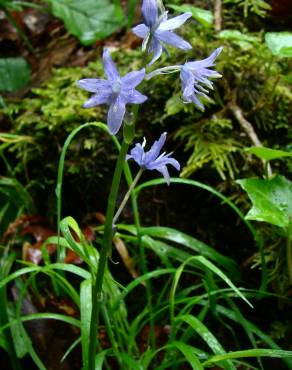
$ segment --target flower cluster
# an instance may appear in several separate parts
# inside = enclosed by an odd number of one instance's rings
[[[222,77],[219,73],[209,67],[215,66],[215,60],[223,48],[216,49],[208,58],[197,61],[188,61],[184,64],[159,68],[147,74],[145,68],[131,72],[121,77],[108,51],[105,47],[103,54],[103,65],[107,79],[87,78],[78,81],[78,86],[93,94],[84,104],[85,109],[106,103],[109,107],[107,121],[110,133],[114,135],[118,133],[122,125],[125,116],[127,104],[143,104],[148,98],[135,89],[144,79],[148,80],[157,75],[167,73],[179,72],[182,85],[182,96],[184,103],[194,103],[199,109],[203,110],[204,106],[200,98],[208,99],[208,89],[214,89],[210,78]],[[144,22],[133,28],[133,32],[139,37],[143,39],[142,50],[153,55],[148,67],[153,65],[160,57],[167,44],[182,50],[190,50],[192,45],[173,32],[187,21],[193,15],[188,12],[172,18],[168,19],[168,15],[163,6],[161,0],[143,0],[142,7],[142,14]],[[163,133],[158,141],[156,141],[148,152],[144,151],[145,143],[136,145],[131,151],[127,158],[135,160],[142,168],[160,171],[169,184],[169,177],[167,165],[171,165],[179,170],[180,164],[168,154],[159,154],[166,139],[166,133]]]
[[[109,104],[108,116],[107,120],[110,132],[113,136],[118,132],[122,124],[126,109],[125,107],[127,103],[140,104],[146,101],[147,97],[136,90],[135,87],[141,83],[145,76],[145,69],[141,69],[140,71],[134,71],[129,73],[123,77],[121,77],[115,65],[112,60],[108,49],[104,49],[103,56],[103,63],[105,72],[107,76],[107,80],[101,79],[83,79],[78,81],[78,86],[94,94],[84,105],[85,108],[90,108],[98,105],[105,104]]]
[[[149,151],[145,152],[146,139],[144,138],[143,144],[137,143],[135,146],[130,152],[126,159],[133,159],[141,168],[151,170],[156,170],[160,172],[163,176],[168,184],[170,183],[170,177],[168,172],[167,165],[171,165],[179,171],[180,169],[180,165],[178,161],[170,157],[172,153],[167,154],[164,152],[160,154],[162,148],[165,143],[167,134],[165,131],[160,137],[159,140],[155,141]]]
[[[161,56],[163,48],[163,43],[170,45],[183,50],[188,50],[192,48],[190,44],[186,41],[171,31],[180,27],[192,14],[188,12],[174,18],[168,19],[167,12],[163,11],[159,16],[158,11],[157,1],[144,0],[142,6],[142,14],[144,19],[144,23],[137,26],[132,29],[137,36],[143,38],[143,44],[142,48],[147,50],[149,54],[153,53],[153,58],[150,64],[152,64]]]

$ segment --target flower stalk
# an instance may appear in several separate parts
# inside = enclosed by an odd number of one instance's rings
[[[130,197],[132,192],[140,178],[143,172],[143,168],[140,168],[140,169],[137,174],[130,186],[121,203],[113,219],[113,227],[115,227],[115,225],[118,219],[126,204]]]
[[[97,273],[95,277],[91,277],[95,280],[92,286],[92,309],[90,327],[88,367],[88,370],[95,370],[95,362],[97,339],[97,335],[99,323],[99,315],[104,298],[102,294],[103,279],[107,264],[107,259],[110,254],[111,256],[111,248],[113,233],[113,219],[120,181],[129,144],[123,142],[119,154],[115,170],[107,207],[106,216],[106,221],[102,240]]]

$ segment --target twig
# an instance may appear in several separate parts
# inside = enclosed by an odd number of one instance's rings
[[[216,32],[220,32],[222,28],[222,0],[215,0],[214,9],[214,28]]]
[[[254,146],[258,147],[262,147],[262,144],[257,135],[252,125],[244,116],[242,111],[240,107],[234,103],[233,103],[229,105],[230,109],[234,115],[240,125],[245,132],[247,134]],[[272,177],[272,170],[270,164],[266,162],[268,161],[263,160],[264,169],[266,169],[268,177]]]

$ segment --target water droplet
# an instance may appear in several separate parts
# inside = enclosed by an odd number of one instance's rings
[[[98,302],[103,302],[104,298],[104,296],[103,292],[101,292],[97,294],[97,298]]]

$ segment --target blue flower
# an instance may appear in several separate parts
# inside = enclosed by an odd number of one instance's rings
[[[153,58],[149,64],[153,64],[161,55],[163,48],[161,42],[183,50],[188,50],[193,47],[186,41],[174,33],[173,30],[180,27],[186,20],[192,16],[192,14],[188,12],[176,17],[167,20],[167,12],[163,11],[159,17],[158,11],[157,0],[143,0],[142,9],[142,14],[144,19],[144,23],[136,26],[132,30],[137,36],[143,38],[143,42],[142,49],[148,48],[147,53],[153,53]]]
[[[159,140],[155,141],[149,151],[145,152],[144,148],[146,144],[145,138],[142,144],[139,143],[131,150],[129,155],[127,155],[126,159],[133,159],[141,168],[151,170],[156,170],[160,172],[164,177],[168,185],[170,182],[170,177],[168,172],[167,165],[171,165],[179,171],[180,169],[180,165],[178,161],[170,157],[172,153],[167,154],[165,153],[159,154],[166,140],[167,133],[165,132],[160,136]]]
[[[213,85],[209,78],[218,78],[222,76],[219,73],[209,68],[215,65],[215,60],[222,50],[224,48],[220,47],[215,50],[209,57],[200,61],[186,62],[181,68],[180,76],[182,84],[183,96],[183,100],[187,103],[193,102],[199,109],[204,110],[204,106],[197,96],[201,96],[209,99],[207,95],[208,93],[207,88],[213,89]]]
[[[108,104],[109,106],[107,121],[110,133],[114,135],[118,132],[122,124],[126,109],[126,104],[142,104],[147,98],[134,88],[141,83],[145,76],[145,69],[131,72],[122,77],[120,75],[113,61],[112,60],[108,49],[104,49],[103,56],[103,63],[105,72],[107,76],[107,79],[93,79],[95,78],[82,79],[77,82],[79,87],[94,94],[92,97],[85,102],[84,107],[89,108],[103,104]]]

